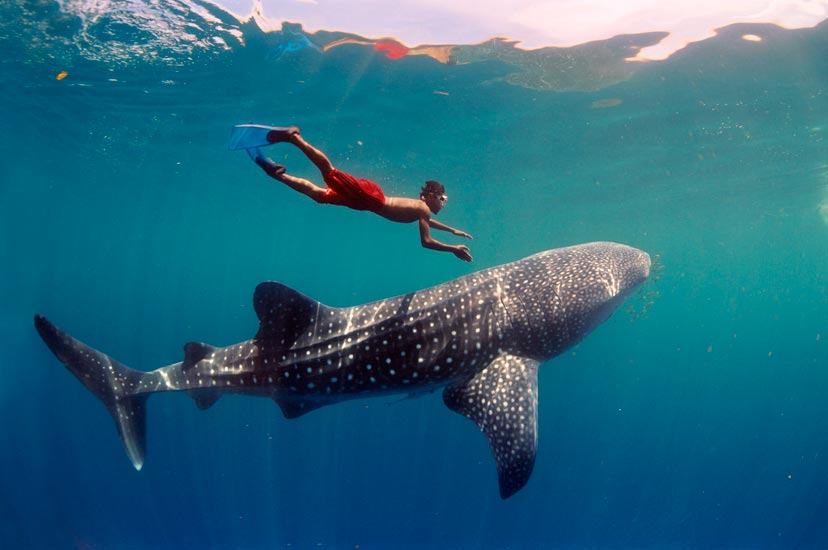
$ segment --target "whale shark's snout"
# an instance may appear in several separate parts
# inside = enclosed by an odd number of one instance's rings
[[[651,259],[648,253],[628,246],[631,258],[628,265],[624,268],[622,268],[624,281],[623,285],[626,290],[633,291],[645,281],[649,277],[651,265]]]
[[[614,309],[640,286],[645,282],[650,273],[651,261],[649,254],[641,250],[626,245],[614,243],[596,243],[601,251],[601,255],[604,259],[604,265],[599,261],[593,261],[593,275],[592,284],[596,284],[601,288],[603,296],[596,300],[595,304],[602,308],[609,306]],[[589,277],[585,277],[585,281],[590,282]]]
[[[595,269],[591,283],[597,287],[586,294],[594,296],[593,300],[585,300],[581,313],[585,331],[582,337],[610,317],[617,308],[646,281],[650,273],[651,261],[649,254],[641,250],[625,245],[614,243],[599,243],[608,248],[602,252],[605,259],[605,265],[601,266],[599,262],[594,263]]]
[[[519,326],[518,335],[522,349],[525,353],[544,360],[555,356],[576,344],[611,315],[649,276],[651,261],[648,253],[626,245],[609,242],[595,242],[541,253],[515,264],[520,267],[509,277],[509,288],[520,290],[509,298],[522,306],[519,310],[513,305],[510,311],[510,318],[513,326]]]
[[[642,267],[642,271],[645,278],[649,276],[651,265],[651,259],[649,254],[643,251],[639,250],[639,260]]]
[[[650,273],[651,261],[649,254],[639,249],[626,245],[614,243],[593,243],[594,249],[585,255],[589,269],[575,262],[575,267],[580,275],[582,283],[587,286],[596,285],[601,288],[603,295],[596,302],[603,300],[610,300],[614,298],[625,299],[647,279]]]

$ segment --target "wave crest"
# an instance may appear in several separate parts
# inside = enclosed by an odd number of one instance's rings
[[[137,61],[170,65],[183,65],[191,62],[194,56],[230,51],[234,45],[243,44],[243,35],[237,20],[218,8],[186,0],[58,0],[59,12],[51,14],[52,21],[60,19],[74,31],[69,35],[63,34],[63,46],[73,46],[84,59],[115,64],[125,64]],[[49,41],[55,42],[55,35],[50,32]]]

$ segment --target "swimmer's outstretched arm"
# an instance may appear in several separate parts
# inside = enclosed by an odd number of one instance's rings
[[[429,229],[430,222],[422,217],[419,224],[420,229],[421,243],[423,247],[439,251],[451,252],[459,259],[470,263],[473,259],[467,246],[463,245],[449,245],[432,238]]]
[[[429,222],[429,226],[434,229],[445,231],[453,234],[454,235],[463,237],[468,239],[472,239],[471,235],[463,231],[453,228],[434,219],[430,217]]]

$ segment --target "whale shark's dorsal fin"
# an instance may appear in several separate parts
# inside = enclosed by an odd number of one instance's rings
[[[184,345],[185,358],[182,364],[182,370],[186,371],[203,359],[215,351],[215,347],[203,343],[195,342],[190,342]]]
[[[522,488],[528,480],[533,468],[537,446],[537,370],[539,362],[533,359],[501,353],[487,367],[465,382],[446,387],[443,394],[444,401],[449,408],[473,420],[486,435],[497,464],[501,498],[507,498]]]
[[[303,332],[317,320],[320,315],[334,310],[283,284],[274,282],[264,282],[258,285],[254,293],[254,307],[260,322],[260,328],[254,339],[265,349],[276,350],[289,349]]]

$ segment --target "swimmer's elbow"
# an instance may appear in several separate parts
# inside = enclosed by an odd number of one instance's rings
[[[425,248],[432,250],[443,251],[445,246],[441,243],[431,238],[421,239],[421,245]]]

